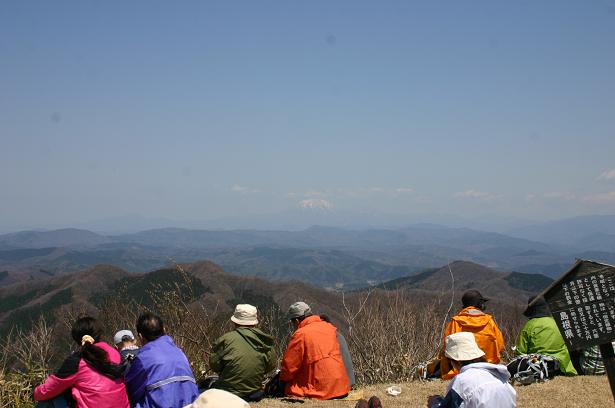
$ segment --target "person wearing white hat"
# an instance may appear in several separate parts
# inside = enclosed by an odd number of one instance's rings
[[[460,332],[446,336],[446,344],[445,355],[450,361],[452,365],[459,373],[450,383],[445,396],[431,396],[428,400],[428,408],[476,408],[480,407],[503,408],[516,408],[516,391],[508,382],[510,375],[505,365],[486,363],[484,358],[485,354],[477,345],[474,334],[470,332]]]
[[[137,345],[135,337],[131,330],[119,330],[114,336],[114,343],[116,348],[120,353],[122,360],[122,364],[125,364],[127,369],[130,362],[139,352],[139,348]]]
[[[244,400],[226,391],[217,389],[210,389],[200,394],[198,398],[191,404],[184,407],[185,408],[250,408],[250,405]]]
[[[215,341],[209,361],[212,369],[219,375],[219,379],[211,387],[224,390],[248,401],[259,401],[263,396],[262,386],[265,376],[275,368],[276,360],[273,338],[256,327],[258,323],[257,308],[248,304],[238,304],[230,319],[235,325],[235,329],[223,335]]]

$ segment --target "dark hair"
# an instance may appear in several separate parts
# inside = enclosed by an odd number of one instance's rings
[[[331,323],[331,321],[328,315],[324,314],[322,314],[319,316],[321,320],[326,322]]]
[[[96,342],[100,341],[102,334],[102,329],[100,325],[96,319],[92,317],[86,316],[82,317],[75,321],[71,329],[71,335],[75,342],[81,344],[83,336],[88,335],[92,337]]]
[[[297,321],[297,323],[301,323],[302,321],[308,317],[312,316],[312,313],[301,316],[295,317],[290,319],[290,321]]]
[[[87,335],[91,336],[95,342],[99,342],[102,335],[102,328],[96,319],[92,317],[87,316],[78,319],[73,325],[71,329],[71,336],[81,347],[80,353],[81,357],[97,371],[104,375],[114,379],[121,377],[121,371],[120,366],[110,362],[107,352],[94,344],[87,342],[83,342],[83,337]]]
[[[145,312],[139,316],[137,320],[136,325],[137,332],[143,336],[147,341],[151,341],[155,340],[164,335],[164,323],[160,317],[150,312]]]
[[[482,362],[486,362],[486,360],[484,356],[482,356],[475,359],[466,361],[458,361],[458,362],[461,366],[462,367],[470,364]]]
[[[528,301],[528,305],[525,311],[523,313],[526,317],[530,318],[534,318],[551,316],[549,305],[546,301],[543,296],[534,295],[529,297]],[[529,305],[532,301],[535,301],[532,306]]]

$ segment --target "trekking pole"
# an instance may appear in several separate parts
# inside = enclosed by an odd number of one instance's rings
[[[615,401],[615,353],[611,342],[604,344],[600,345],[600,351],[603,359],[611,390],[614,399]]]

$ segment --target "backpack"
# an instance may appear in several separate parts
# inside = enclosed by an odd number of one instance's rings
[[[541,354],[525,354],[517,357],[508,364],[507,368],[511,376],[511,382],[514,383],[516,381],[523,385],[528,385],[537,382],[542,382],[552,378],[559,372],[560,363],[555,357]]]
[[[441,375],[440,370],[440,359],[437,357],[426,362],[418,364],[417,366],[413,367],[412,379],[417,379],[421,381],[435,379],[439,379]]]
[[[285,387],[286,383],[280,380],[280,369],[275,374],[270,380],[265,383],[264,388],[264,396],[271,398],[281,398],[285,396]]]

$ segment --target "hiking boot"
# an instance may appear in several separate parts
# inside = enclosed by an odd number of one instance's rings
[[[382,405],[380,399],[376,396],[372,396],[369,400],[368,404],[368,408],[382,408]]]
[[[366,400],[362,399],[360,399],[355,406],[355,408],[369,408],[368,402]]]

